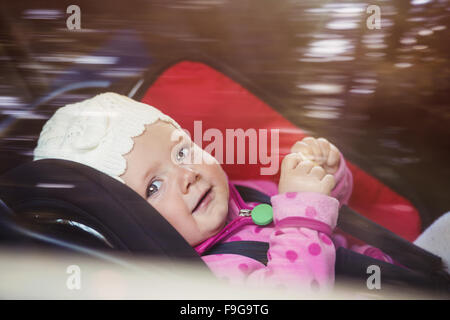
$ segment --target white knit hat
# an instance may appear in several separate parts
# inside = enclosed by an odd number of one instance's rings
[[[145,130],[145,125],[154,123],[159,120],[170,123],[180,130],[180,127],[174,120],[157,109],[144,103],[137,102],[127,97],[114,93],[108,92],[80,102],[59,108],[43,127],[34,154],[34,160],[52,158],[70,160],[90,166],[124,183],[120,176],[126,171],[126,161],[123,156],[132,150],[134,143],[132,138],[141,135]]]

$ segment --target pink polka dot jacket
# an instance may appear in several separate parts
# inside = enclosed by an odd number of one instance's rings
[[[214,245],[221,242],[240,241],[261,241],[270,243],[267,255],[268,261],[267,265],[248,257],[235,254],[220,254],[206,255],[201,257],[216,276],[233,284],[246,284],[254,286],[267,286],[292,288],[300,288],[304,290],[323,291],[331,289],[334,283],[334,270],[336,250],[331,233],[336,226],[340,204],[346,203],[351,195],[352,187],[352,175],[341,155],[340,167],[335,175],[337,184],[330,196],[317,193],[307,192],[277,194],[277,184],[267,181],[238,181],[230,182],[230,193],[228,223],[224,229],[216,235],[196,246],[197,253],[201,254]],[[254,188],[271,196],[274,217],[273,222],[266,226],[256,226],[250,217],[239,216],[240,209],[252,209],[257,203],[245,203],[235,188],[234,184],[243,185]]]

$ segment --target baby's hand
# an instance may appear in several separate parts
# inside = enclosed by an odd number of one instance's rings
[[[303,160],[302,156],[298,153],[291,153],[283,159],[281,167],[281,173],[279,185],[279,193],[292,192],[316,192],[329,195],[335,184],[334,176],[330,174],[326,174],[325,170],[321,167],[316,165],[310,160]]]
[[[298,141],[292,146],[291,151],[293,153],[299,152],[307,159],[312,161],[316,164],[322,166],[327,174],[334,174],[338,170],[340,162],[340,154],[338,149],[332,144],[327,140],[323,138],[316,139],[311,137],[305,137],[302,141]]]

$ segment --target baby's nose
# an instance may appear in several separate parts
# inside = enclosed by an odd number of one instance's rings
[[[180,167],[182,179],[181,184],[182,188],[182,192],[186,194],[189,190],[190,186],[194,184],[197,180],[199,180],[200,175],[194,170],[192,168],[185,166],[181,166],[183,167]]]

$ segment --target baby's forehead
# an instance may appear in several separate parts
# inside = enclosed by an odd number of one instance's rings
[[[125,156],[129,172],[134,172],[140,175],[145,172],[144,176],[147,177],[149,172],[152,172],[171,163],[173,156],[173,151],[176,150],[176,146],[190,137],[183,131],[167,122],[159,121],[152,124],[145,125],[145,129],[142,134],[133,138],[133,147],[130,153]]]
[[[152,140],[159,143],[175,143],[181,141],[191,141],[189,132],[187,130],[178,128],[171,123],[160,120],[156,122],[151,124],[147,124],[144,133],[146,140]]]

